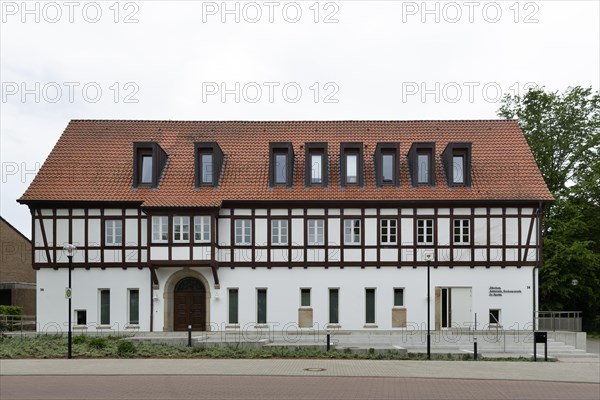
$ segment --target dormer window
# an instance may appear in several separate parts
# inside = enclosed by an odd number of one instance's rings
[[[151,152],[141,154],[141,178],[140,183],[145,184],[152,184],[152,170],[153,158]]]
[[[375,163],[376,183],[377,186],[391,185],[395,186],[399,186],[399,143],[378,143],[374,156]]]
[[[134,160],[133,171],[134,169],[133,184],[134,187],[146,187],[157,188],[167,160],[167,156],[163,149],[156,142],[134,142]]]
[[[327,143],[305,143],[305,186],[328,186],[328,174]]]
[[[471,143],[449,143],[442,154],[442,158],[448,186],[471,186]]]
[[[294,156],[292,144],[288,142],[282,142],[278,143],[270,143],[270,162],[269,166],[270,186],[284,186],[291,187],[293,180],[293,174]]]
[[[427,185],[431,186],[435,185],[435,161],[434,163],[435,145],[433,142],[419,142],[412,145],[408,155],[409,170],[411,177],[411,181],[413,186]]]
[[[341,186],[347,186],[352,185],[363,186],[363,144],[355,142],[351,143],[341,143],[340,148],[340,178]]]
[[[219,146],[216,142],[197,142],[195,145],[195,166],[196,170],[195,185],[196,189],[203,186],[217,187],[219,183],[224,157],[223,153]]]

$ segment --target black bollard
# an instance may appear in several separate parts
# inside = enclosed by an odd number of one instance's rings
[[[474,337],[474,360],[477,360],[478,356],[477,341],[476,337],[475,339]]]
[[[327,334],[327,343],[326,348],[328,353],[330,350],[330,333],[328,329]]]
[[[192,347],[192,325],[188,325],[188,347]]]

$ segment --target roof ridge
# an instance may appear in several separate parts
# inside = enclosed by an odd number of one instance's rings
[[[418,120],[338,120],[166,120],[122,119],[72,119],[71,122],[122,122],[173,123],[424,123],[447,122],[516,122],[519,120],[513,119],[434,119],[428,120],[424,119]]]

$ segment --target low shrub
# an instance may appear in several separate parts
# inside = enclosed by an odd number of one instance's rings
[[[81,334],[82,335],[78,335],[74,337],[73,338],[73,344],[82,344],[86,342],[86,338],[87,339],[85,335]]]
[[[88,343],[88,347],[92,349],[102,349],[106,348],[107,344],[107,339],[103,337],[95,337],[90,339]]]
[[[122,341],[118,344],[117,349],[117,354],[121,357],[126,357],[131,356],[137,353],[137,349],[135,345],[131,342],[127,341]]]

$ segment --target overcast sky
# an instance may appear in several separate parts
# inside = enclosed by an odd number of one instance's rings
[[[48,1],[1,1],[0,56],[2,91],[0,115],[2,176],[1,215],[30,238],[30,215],[27,207],[15,203],[31,182],[70,119],[238,120],[495,119],[502,93],[522,94],[530,84],[560,91],[575,85],[600,87],[600,9],[598,1],[330,1],[259,1],[255,2],[165,1]]]

